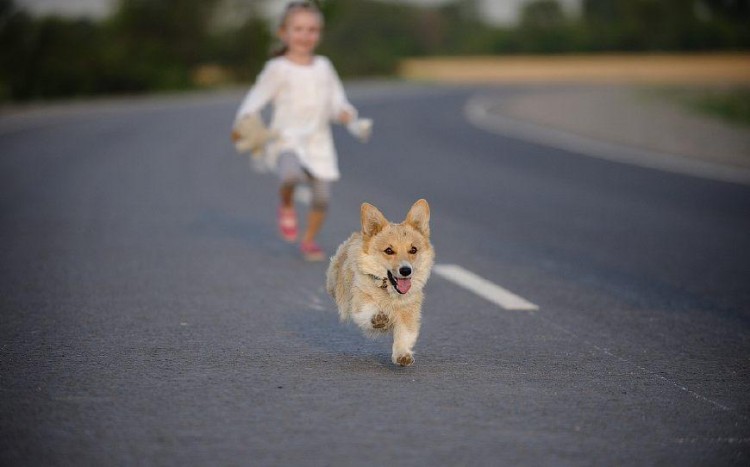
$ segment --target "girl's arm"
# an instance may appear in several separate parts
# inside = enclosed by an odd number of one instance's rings
[[[347,124],[356,119],[358,114],[357,110],[347,99],[343,86],[339,77],[332,64],[328,61],[330,72],[330,78],[332,82],[332,93],[331,112],[332,110],[331,120],[344,124]]]
[[[257,113],[275,96],[281,83],[280,77],[280,71],[272,62],[268,62],[258,76],[256,81],[243,100],[236,114],[235,121],[238,121],[245,116]]]

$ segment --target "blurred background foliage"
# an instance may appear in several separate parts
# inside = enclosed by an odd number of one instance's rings
[[[264,63],[273,44],[274,26],[251,5],[228,0],[120,0],[112,16],[103,20],[32,16],[12,0],[0,0],[0,102],[102,94],[135,93],[246,83],[253,79]],[[369,0],[329,0],[322,3],[327,26],[320,52],[331,58],[342,76],[392,76],[402,58],[419,56],[636,52],[678,52],[747,50],[750,46],[750,0],[582,0],[580,15],[569,15],[556,0],[537,0],[526,3],[517,25],[496,27],[481,20],[475,0],[459,0],[434,7],[421,7],[406,3]]]

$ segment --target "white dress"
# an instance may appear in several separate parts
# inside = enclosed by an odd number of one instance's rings
[[[237,111],[236,120],[250,114],[257,113],[270,102],[274,105],[270,128],[279,132],[281,137],[269,144],[266,153],[268,166],[275,167],[278,156],[281,152],[291,150],[297,154],[302,165],[316,178],[330,181],[339,179],[340,175],[330,124],[337,120],[342,111],[347,111],[356,119],[357,111],[347,99],[341,82],[330,61],[323,56],[315,56],[310,65],[299,65],[282,56],[269,60]]]

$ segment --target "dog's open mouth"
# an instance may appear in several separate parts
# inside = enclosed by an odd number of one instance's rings
[[[411,278],[398,278],[394,277],[390,271],[388,270],[387,275],[390,282],[399,294],[406,294],[411,287]]]

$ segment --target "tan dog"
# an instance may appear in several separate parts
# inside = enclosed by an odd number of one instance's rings
[[[429,217],[430,211],[428,203],[422,199],[412,205],[403,223],[398,224],[390,223],[377,208],[367,203],[361,205],[362,231],[354,233],[340,246],[331,260],[327,273],[327,290],[337,304],[341,321],[351,319],[370,336],[392,331],[394,336],[392,358],[394,364],[405,366],[413,364],[413,348],[419,333],[424,286],[429,277],[434,260],[434,251],[430,241]]]

